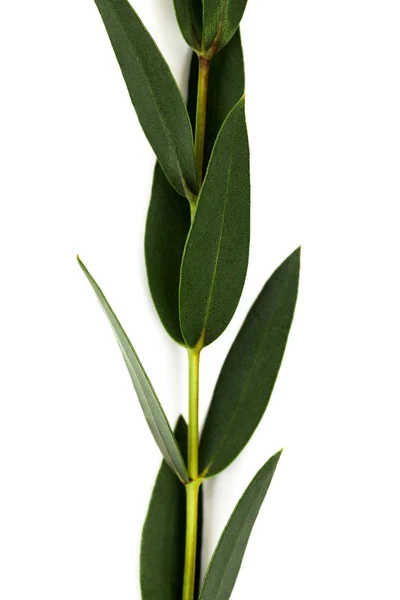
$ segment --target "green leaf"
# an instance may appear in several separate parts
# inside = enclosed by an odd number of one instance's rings
[[[207,51],[211,49],[214,52],[218,51],[228,43],[237,31],[248,0],[203,0],[203,51]]]
[[[179,26],[183,36],[188,45],[194,49],[200,50],[201,46],[202,30],[202,0],[174,0],[175,10]]]
[[[206,419],[200,443],[200,463],[201,471],[207,471],[208,476],[214,475],[228,466],[238,455],[250,439],[265,411],[270,399],[283,357],[294,313],[297,296],[300,265],[300,249],[298,249],[284,261],[267,282],[248,314],[241,329],[228,354],[220,374]]]
[[[256,475],[239,501],[222,534],[207,570],[198,600],[228,600],[235,584],[251,532],[275,471],[281,452],[280,451],[268,460]]]
[[[136,13],[127,0],[95,0],[107,31],[123,75],[132,101],[143,129],[170,183],[180,194],[185,195],[185,187],[197,192],[197,180],[192,131],[187,111],[181,93],[169,68],[158,48]]]
[[[228,115],[219,133],[213,149],[203,185],[200,192],[194,220],[189,233],[182,261],[179,297],[181,330],[188,347],[194,347],[199,343],[206,345],[215,340],[224,330],[229,323],[236,309],[243,287],[247,269],[250,231],[250,198],[249,151],[244,110],[244,99],[242,99]]]
[[[144,414],[152,434],[166,461],[182,481],[186,482],[188,478],[187,469],[180,450],[161,405],[132,345],[129,339],[100,288],[78,256],[79,264],[92,287],[111,325],[130,375]]]
[[[152,190],[146,225],[145,240],[145,254],[148,279],[153,300],[163,325],[172,338],[179,343],[184,344],[179,321],[179,279],[183,251],[190,225],[189,203],[172,188],[159,165],[155,166]],[[243,56],[239,30],[232,40],[210,63],[209,90],[207,106],[207,118],[205,142],[205,164],[207,164],[217,135],[228,113],[240,99],[244,91],[244,71]],[[195,123],[198,70],[198,56],[193,54],[190,72],[188,102],[188,110],[194,129]]]
[[[185,488],[172,472],[168,465],[163,461],[156,480],[143,529],[141,545],[140,568],[140,576],[142,595],[142,600],[182,600],[182,592],[185,546],[186,514],[186,497]],[[175,429],[175,436],[183,455],[187,455],[187,425],[181,416]],[[200,560],[201,552],[202,490],[200,487],[197,555]],[[199,563],[197,569],[198,574],[201,568]]]
[[[181,600],[185,549],[185,533],[186,497],[185,488],[171,470],[165,461],[163,461],[156,480],[143,529],[141,545],[140,564],[140,579],[142,594],[142,600]],[[186,454],[187,425],[181,416],[175,430],[175,436],[183,455]]]
[[[145,236],[145,255],[148,279],[152,297],[160,318],[166,330],[177,343],[184,344],[180,328],[178,297],[181,259],[190,225],[190,211],[188,201],[178,194],[170,185],[158,163],[155,167],[151,197],[147,218]]]

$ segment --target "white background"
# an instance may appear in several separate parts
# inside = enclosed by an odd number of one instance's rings
[[[250,267],[240,306],[225,335],[203,353],[201,391],[203,417],[222,361],[252,301],[271,272],[300,242],[303,247],[301,285],[297,311],[284,362],[266,417],[236,464],[206,487],[205,562],[209,557],[226,520],[251,477],[270,455],[284,445],[284,454],[253,533],[232,599],[314,600],[400,599],[399,378],[400,303],[399,178],[400,142],[400,9],[397,1],[250,0],[242,26],[246,65],[246,96],[252,170],[252,234]],[[78,251],[104,289],[132,339],[172,422],[185,407],[185,354],[169,340],[158,321],[146,285],[143,254],[143,233],[154,159],[138,122],[93,0],[22,0],[2,3],[0,11],[1,101],[1,208],[0,547],[0,596],[2,600],[139,599],[138,557],[141,529],[160,456],[146,426],[123,362],[104,317],[74,258]],[[175,23],[171,0],[134,0],[135,7],[157,41],[184,89],[189,56]]]

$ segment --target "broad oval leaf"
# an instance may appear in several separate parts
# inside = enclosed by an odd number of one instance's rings
[[[177,193],[170,185],[158,163],[157,162],[154,173],[151,198],[147,217],[145,235],[145,258],[149,285],[152,297],[160,318],[166,330],[177,343],[184,344],[180,328],[178,296],[181,260],[190,225],[190,211],[188,201]]]
[[[152,434],[166,461],[171,468],[184,483],[188,481],[187,469],[180,450],[165,414],[148,377],[128,337],[100,288],[78,256],[79,264],[92,287],[111,325],[130,375],[144,414]]]
[[[140,578],[142,594],[142,600],[182,600],[182,593],[185,545],[186,517],[186,495],[185,488],[173,473],[164,460],[159,470],[153,491],[142,533],[140,561]],[[184,419],[180,417],[175,429],[175,436],[184,457],[187,453],[187,426]],[[202,534],[202,487],[199,491],[199,513],[197,545],[197,555],[198,559],[197,572],[200,573],[200,565]]]
[[[147,218],[145,236],[145,254],[147,274],[152,297],[160,318],[169,335],[178,343],[184,344],[179,321],[179,277],[183,252],[190,225],[189,203],[172,188],[159,165],[155,166],[151,198]],[[207,102],[207,114],[205,144],[205,165],[207,165],[215,139],[227,115],[244,94],[244,64],[239,30],[228,45],[214,57],[210,64],[209,87],[210,91]],[[194,129],[195,123],[198,70],[198,56],[193,54],[190,72],[188,102],[188,110]]]
[[[216,474],[228,466],[238,455],[250,439],[265,411],[270,399],[283,357],[294,313],[297,296],[300,265],[300,249],[299,248],[284,261],[267,282],[248,314],[227,356],[218,379],[201,437],[200,450],[200,470],[211,476]]]
[[[225,329],[235,312],[243,287],[247,270],[250,232],[250,195],[249,150],[244,110],[244,99],[241,99],[228,115],[217,137],[200,193],[194,218],[187,240],[182,261],[179,297],[181,330],[188,347],[194,347],[200,343],[204,345],[212,343]]]
[[[205,52],[210,50],[214,53],[218,51],[222,48],[229,42],[236,32],[238,28],[247,4],[247,0],[203,0],[203,36],[202,34],[203,50]]]
[[[194,49],[199,50],[201,49],[202,32],[202,0],[174,0],[174,3],[177,20],[183,36],[188,45]]]
[[[200,593],[199,600],[229,600],[237,578],[250,535],[262,504],[269,487],[281,454],[281,450],[269,459],[265,465],[261,468],[249,485],[239,501],[222,534],[208,567]]]
[[[197,180],[192,131],[187,111],[180,91],[166,62],[151,36],[127,0],[95,0],[121,69],[133,104],[144,132],[148,139],[170,183],[180,194],[185,195],[185,187],[196,193],[197,187]]]

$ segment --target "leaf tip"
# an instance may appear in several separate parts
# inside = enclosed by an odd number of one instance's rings
[[[281,457],[284,448],[282,448],[274,454],[269,460],[268,463],[273,463],[274,467],[274,471]]]
[[[82,270],[86,273],[88,272],[86,267],[82,260],[81,259],[78,253],[76,256],[76,258],[78,263]]]
[[[179,415],[175,428],[175,433],[176,437],[182,437],[187,434],[187,425],[185,420],[183,416]],[[178,445],[181,446],[181,444]],[[182,447],[181,450],[182,452]]]
[[[177,420],[176,427],[181,426],[183,424],[187,425],[186,424],[185,420],[182,414],[180,414]]]
[[[284,264],[296,265],[297,270],[300,266],[301,256],[301,246],[300,244],[285,260],[283,264]]]

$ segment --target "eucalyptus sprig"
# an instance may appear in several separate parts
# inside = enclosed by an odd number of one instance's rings
[[[173,431],[149,379],[127,335],[100,288],[83,263],[78,260],[112,326],[149,427],[164,459],[156,481],[143,530],[140,571],[142,600],[228,600],[234,586],[250,534],[280,457],[279,451],[261,467],[241,497],[218,543],[202,582],[200,578],[200,558],[202,515],[202,483],[229,466],[248,442],[266,410],[282,360],[296,304],[300,264],[300,249],[295,250],[270,277],[249,312],[222,366],[200,438],[199,433],[199,373],[201,352],[224,332],[237,308],[246,277],[250,236],[250,185],[249,148],[245,116],[244,66],[239,27],[247,0],[174,0],[177,19],[184,38],[193,51],[186,104],[167,63],[128,0],[95,0],[113,47],[140,123],[157,157],[145,233],[145,257],[150,290],[161,321],[171,337],[186,350],[188,358],[188,423],[181,417]]]

